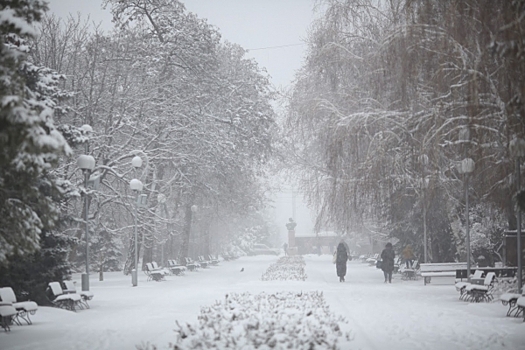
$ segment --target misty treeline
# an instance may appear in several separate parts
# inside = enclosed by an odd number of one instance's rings
[[[412,243],[422,261],[424,222],[425,211],[430,262],[453,261],[456,257],[465,262],[465,184],[468,183],[470,226],[474,259],[481,255],[499,262],[503,231],[516,228],[516,161],[509,152],[509,144],[514,137],[524,137],[525,57],[525,1],[455,0],[322,0],[317,3],[324,11],[309,32],[307,58],[297,77],[290,102],[286,128],[293,142],[295,159],[293,171],[301,176],[301,185],[310,203],[318,208],[317,226],[332,225],[343,232],[365,232],[371,237],[385,241],[390,237],[399,238],[399,247]],[[460,163],[467,158],[474,159],[475,168],[467,182]]]
[[[140,255],[144,263],[221,252],[230,248],[268,239],[275,230],[264,216],[264,200],[268,185],[266,178],[279,131],[270,102],[274,97],[269,88],[269,76],[252,60],[245,58],[244,48],[222,41],[218,30],[187,11],[181,2],[171,0],[105,1],[114,16],[115,30],[104,32],[87,18],[71,16],[65,21],[43,14],[41,1],[24,0],[13,15],[35,25],[36,33],[16,32],[8,25],[2,27],[2,49],[16,51],[18,61],[2,62],[2,74],[8,72],[16,76],[17,87],[3,93],[1,142],[2,146],[0,189],[2,205],[14,198],[28,198],[24,210],[2,206],[1,233],[0,262],[4,264],[3,279],[23,279],[20,275],[34,275],[35,265],[45,265],[62,277],[70,266],[78,271],[85,269],[85,245],[84,196],[88,194],[88,221],[91,271],[122,270],[127,273],[133,268],[135,219],[137,224]],[[20,94],[30,84],[49,102],[47,107],[23,114],[16,110],[23,102],[13,102],[12,115],[4,114],[7,95]],[[88,183],[99,183],[96,187],[84,187],[84,175],[75,163],[80,154],[92,155],[97,163]],[[143,194],[147,195],[147,206],[137,208],[135,195],[128,184],[134,177],[144,182]],[[38,152],[48,152],[34,162],[40,165],[37,170],[14,162],[20,158],[35,159]],[[12,142],[28,143],[23,139],[32,133],[38,138],[23,150]],[[20,67],[30,64],[35,67],[33,74],[20,75]],[[18,125],[8,132],[4,125],[20,123],[23,118],[34,128]],[[135,169],[130,161],[136,156],[142,157],[143,167]],[[43,197],[29,199],[27,185],[37,194],[47,192]],[[39,16],[26,18],[26,8],[32,8]],[[85,123],[93,128],[92,134],[81,128]],[[48,141],[54,135],[66,145]],[[45,141],[51,145],[43,151],[39,149]],[[22,269],[17,268],[23,261],[28,262]],[[45,109],[48,114],[45,119],[40,112]],[[9,174],[12,183],[3,180]],[[41,75],[45,70],[51,78]],[[27,176],[32,182],[23,183]]]

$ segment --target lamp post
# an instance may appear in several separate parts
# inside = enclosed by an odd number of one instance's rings
[[[426,263],[428,262],[427,243],[427,237],[426,202],[426,189],[428,185],[426,178],[425,170],[428,163],[428,157],[426,154],[422,154],[419,158],[420,162],[422,165],[422,183],[423,205],[423,220],[424,246],[423,244],[424,250],[424,262]]]
[[[521,186],[520,181],[520,165],[521,157],[525,157],[525,140],[518,138],[514,138],[509,144],[509,151],[512,157],[516,158],[516,181],[517,185],[516,192],[518,194]],[[523,251],[522,253],[521,230],[521,210],[519,205],[517,205],[517,232],[516,230],[517,238],[517,269],[518,291],[520,293],[522,289],[522,259]]]
[[[92,156],[88,155],[80,155],[77,161],[77,166],[83,171],[84,175],[84,184],[86,192],[84,196],[84,213],[85,229],[86,251],[85,253],[86,257],[86,271],[84,275],[83,273],[81,279],[82,281],[82,291],[89,291],[89,239],[88,216],[88,198],[87,191],[89,176],[95,165],[95,160]]]
[[[466,226],[466,234],[467,256],[467,277],[470,281],[471,262],[470,255],[471,257],[470,244],[469,217],[469,198],[468,194],[469,178],[469,174],[473,172],[475,167],[475,162],[470,158],[464,158],[459,165],[458,170],[460,173],[465,175],[465,203],[466,208],[465,212]]]
[[[138,284],[138,238],[137,219],[139,202],[139,195],[143,188],[143,183],[135,178],[130,181],[130,187],[132,191],[136,194],[135,212],[134,219],[134,248],[135,252],[134,257],[134,268],[131,272],[132,278],[132,286],[137,286]],[[142,164],[142,160],[139,156],[135,156],[132,160],[132,164],[135,169],[141,168]]]
[[[192,254],[198,254],[199,246],[199,241],[198,237],[195,237],[193,236],[197,234],[193,227],[193,223],[195,222],[194,218],[195,214],[198,210],[198,206],[194,204],[194,205],[191,206],[191,210],[192,214],[191,219],[191,226],[190,233],[192,229],[194,234],[194,235],[191,236],[193,241],[193,243],[191,243],[192,249]]]
[[[163,193],[159,193],[157,196],[157,200],[160,205],[163,206],[165,214],[165,219],[168,219],[166,204],[165,204],[167,199],[165,195]],[[164,264],[164,247],[165,239],[164,241],[165,235],[161,235],[163,236],[161,247],[161,263]]]

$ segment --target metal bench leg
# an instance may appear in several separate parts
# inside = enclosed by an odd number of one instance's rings
[[[14,320],[18,325],[21,325],[21,323],[18,318],[20,318],[25,321],[28,325],[31,325],[32,323],[29,317],[29,313],[24,310],[20,310],[16,316]]]

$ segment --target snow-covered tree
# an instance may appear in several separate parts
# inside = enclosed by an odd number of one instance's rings
[[[298,75],[290,105],[288,123],[293,129],[290,135],[296,173],[306,168],[302,182],[310,202],[319,208],[318,226],[332,222],[344,231],[350,226],[358,227],[367,218],[388,218],[387,230],[402,240],[415,238],[416,247],[422,248],[423,212],[427,213],[430,255],[434,261],[452,260],[455,250],[451,226],[463,213],[465,176],[459,173],[458,166],[461,160],[468,157],[476,161],[476,171],[470,175],[470,191],[472,203],[487,201],[506,214],[512,227],[514,213],[509,182],[511,170],[507,148],[514,125],[506,103],[509,99],[508,87],[519,80],[512,69],[507,69],[502,59],[513,40],[501,45],[493,43],[494,35],[499,29],[519,35],[510,29],[519,18],[513,10],[521,1],[505,4],[483,1],[413,1],[325,0],[325,13],[313,27],[309,40],[309,53],[305,65]],[[501,48],[499,56],[493,54],[495,48]]]
[[[32,253],[40,248],[40,234],[45,230],[50,230],[59,216],[59,209],[56,201],[63,192],[63,183],[53,173],[61,155],[69,153],[70,149],[64,138],[54,125],[53,116],[57,102],[63,95],[58,87],[61,76],[48,68],[36,65],[28,60],[29,40],[37,34],[33,25],[39,21],[46,7],[44,1],[34,0],[22,0],[13,2],[1,2],[0,7],[0,250],[0,263],[6,263],[14,255],[20,256]]]
[[[262,207],[264,190],[261,185],[264,172],[262,167],[271,155],[276,126],[270,102],[272,98],[267,75],[258,68],[254,61],[244,58],[245,51],[237,46],[220,42],[219,31],[187,11],[179,1],[150,1],[108,1],[118,25],[109,36],[97,30],[89,34],[80,20],[71,18],[62,26],[56,19],[48,18],[44,21],[34,57],[56,68],[68,77],[63,86],[75,96],[66,103],[67,111],[60,115],[61,129],[73,135],[81,124],[90,124],[95,130],[90,140],[74,146],[76,153],[90,152],[97,161],[96,173],[100,181],[100,189],[90,192],[89,214],[90,222],[104,223],[114,219],[114,225],[104,225],[111,238],[118,237],[127,248],[125,272],[132,268],[134,252],[133,216],[138,215],[139,250],[144,262],[161,259],[158,254],[171,258],[188,255],[191,234],[202,236],[217,222],[245,212],[248,207]],[[129,188],[129,180],[137,176],[145,185],[143,193],[148,195],[147,207],[135,210],[134,197]],[[61,171],[81,187],[81,174],[75,166],[76,155],[64,160]],[[81,201],[69,201],[66,211],[80,218],[83,209]],[[144,167],[136,172],[129,163],[136,154],[144,159]],[[83,233],[83,222],[79,219],[70,232],[79,238]],[[92,244],[96,244],[99,229],[91,231]],[[195,215],[190,209],[195,205],[200,209]],[[80,248],[75,260],[81,258],[83,253]],[[61,55],[52,54],[57,45]]]

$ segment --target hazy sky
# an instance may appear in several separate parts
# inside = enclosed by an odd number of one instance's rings
[[[300,68],[306,49],[305,41],[307,37],[308,28],[315,17],[313,10],[315,0],[185,0],[184,3],[188,11],[195,13],[201,18],[206,18],[210,24],[218,27],[223,39],[240,45],[249,50],[248,57],[254,58],[271,75],[274,86],[279,88],[289,86],[293,79],[296,70]],[[105,30],[109,31],[112,27],[110,11],[101,8],[102,0],[48,0],[51,13],[64,18],[70,14],[75,15],[80,12],[85,19],[89,15],[91,20],[98,24]],[[277,195],[275,219],[282,230],[283,240],[286,234],[285,223],[293,214],[291,189]],[[298,234],[304,234],[312,231],[313,227],[310,212],[304,205],[298,195],[295,201],[295,218],[298,223],[296,230]]]
[[[185,0],[184,3],[188,11],[196,13],[200,18],[206,18],[210,24],[218,27],[223,39],[240,45],[246,49],[250,49],[248,56],[256,59],[261,67],[265,67],[272,78],[273,84],[277,87],[284,87],[290,84],[297,69],[301,66],[306,48],[305,41],[308,29],[314,18],[313,8],[315,0]],[[50,11],[61,17],[67,17],[69,13],[74,15],[78,12],[85,16],[89,15],[94,22],[101,23],[104,29],[110,29],[112,25],[109,9],[105,10],[101,9],[102,0],[48,0]]]

